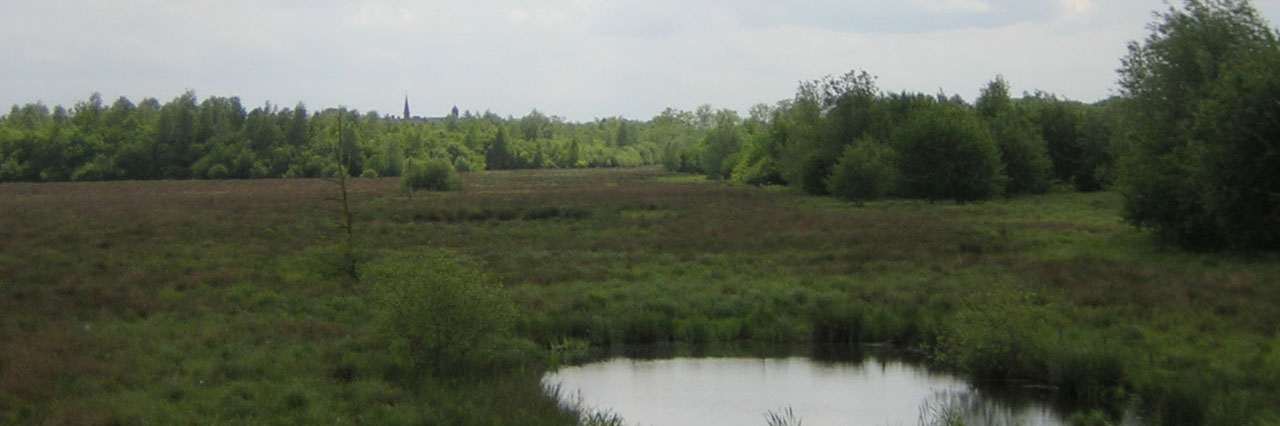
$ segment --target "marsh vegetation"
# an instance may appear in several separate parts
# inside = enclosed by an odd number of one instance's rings
[[[1275,417],[1276,386],[1280,290],[1272,285],[1280,264],[1272,257],[1170,251],[1124,224],[1117,212],[1122,198],[1113,193],[1061,193],[961,205],[902,200],[868,202],[860,208],[787,190],[711,182],[651,168],[469,173],[463,190],[408,198],[394,178],[349,181],[360,277],[353,281],[340,266],[344,235],[332,184],[319,180],[122,182],[0,185],[3,336],[0,413],[11,423],[196,423],[352,421],[387,424],[441,421],[477,424],[570,424],[576,420],[543,394],[537,379],[549,365],[553,347],[665,342],[884,343],[974,381],[1031,383],[1057,388],[1056,396],[1103,411],[1135,403],[1156,424],[1238,423]],[[404,312],[375,295],[414,290],[396,283],[432,281],[419,275],[425,266],[466,272],[473,281],[458,297],[492,311],[468,341],[443,352],[457,368],[433,372],[407,333],[387,335]],[[508,299],[511,311],[486,299]]]

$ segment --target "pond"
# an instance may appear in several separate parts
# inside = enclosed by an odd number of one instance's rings
[[[948,415],[961,416],[968,425],[1000,425],[1051,426],[1068,425],[1064,415],[1034,397],[986,394],[956,376],[931,372],[915,364],[872,355],[857,361],[823,361],[804,356],[765,358],[727,357],[682,357],[662,359],[639,359],[620,356],[600,361],[562,368],[544,377],[543,382],[566,406],[621,417],[627,425],[663,426],[688,425],[766,425],[769,413],[784,416],[790,412],[805,425],[859,425],[878,426],[943,424]],[[1138,422],[1130,416],[1120,423],[1134,426]]]

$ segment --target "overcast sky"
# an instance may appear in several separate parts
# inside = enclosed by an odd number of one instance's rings
[[[300,101],[313,110],[336,105],[397,114],[407,93],[415,115],[442,116],[451,106],[520,117],[534,109],[576,121],[615,115],[647,120],[667,107],[691,109],[703,104],[745,112],[751,105],[791,98],[798,82],[862,68],[877,76],[882,90],[958,94],[971,101],[984,83],[1003,73],[1016,94],[1037,89],[1088,102],[1116,93],[1116,71],[1128,41],[1144,38],[1154,10],[1166,8],[1161,0],[862,0],[787,2],[764,0],[656,0],[640,1],[558,0],[348,1],[326,0],[0,0],[0,106],[37,102],[69,106],[99,91],[108,103],[118,97],[171,99],[189,88],[199,96],[239,96],[248,109],[268,101],[288,107]],[[1280,14],[1280,0],[1256,0],[1255,4],[1269,20]]]

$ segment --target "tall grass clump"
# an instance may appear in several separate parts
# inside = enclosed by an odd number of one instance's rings
[[[452,164],[442,158],[432,158],[424,161],[409,162],[402,179],[402,185],[409,190],[457,191],[462,189],[463,183],[459,174]]]
[[[802,426],[802,419],[797,416],[791,407],[788,407],[777,412],[770,410],[766,412],[765,416],[767,426]]]
[[[970,299],[951,322],[951,329],[940,338],[940,352],[936,360],[963,370],[976,380],[983,382],[1027,381],[1043,380],[1049,376],[1046,361],[1047,342],[1045,336],[1053,335],[1055,317],[1038,294],[1002,288],[993,295]]]
[[[434,376],[475,372],[521,360],[519,346],[510,336],[509,328],[514,316],[514,306],[501,289],[488,283],[488,278],[478,270],[460,261],[449,252],[439,251],[414,254],[396,254],[371,262],[365,274],[365,282],[370,283],[380,329],[387,336],[393,355],[405,359],[416,374]]]
[[[542,386],[543,392],[558,403],[558,408],[563,412],[577,417],[577,426],[627,426],[624,418],[615,412],[608,410],[594,409],[586,406],[583,396],[580,391],[571,395],[566,395],[561,383],[549,384],[544,382]]]

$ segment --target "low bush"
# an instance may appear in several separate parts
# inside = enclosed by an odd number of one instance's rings
[[[892,148],[878,140],[865,139],[848,146],[834,167],[831,175],[827,180],[827,187],[831,194],[850,201],[861,202],[882,198],[894,191],[900,179],[896,155]]]
[[[452,164],[443,159],[434,158],[423,161],[411,162],[406,168],[402,183],[407,189],[414,190],[456,191],[462,189],[463,184],[460,176]]]
[[[370,263],[361,280],[371,284],[379,325],[396,354],[405,358],[416,373],[434,376],[464,374],[494,367],[494,363],[504,361],[519,362],[519,357],[510,354],[521,346],[512,342],[509,331],[514,314],[514,306],[499,288],[489,284],[485,275],[472,267],[460,262],[449,252],[431,252],[414,255],[400,255],[385,257]]]

